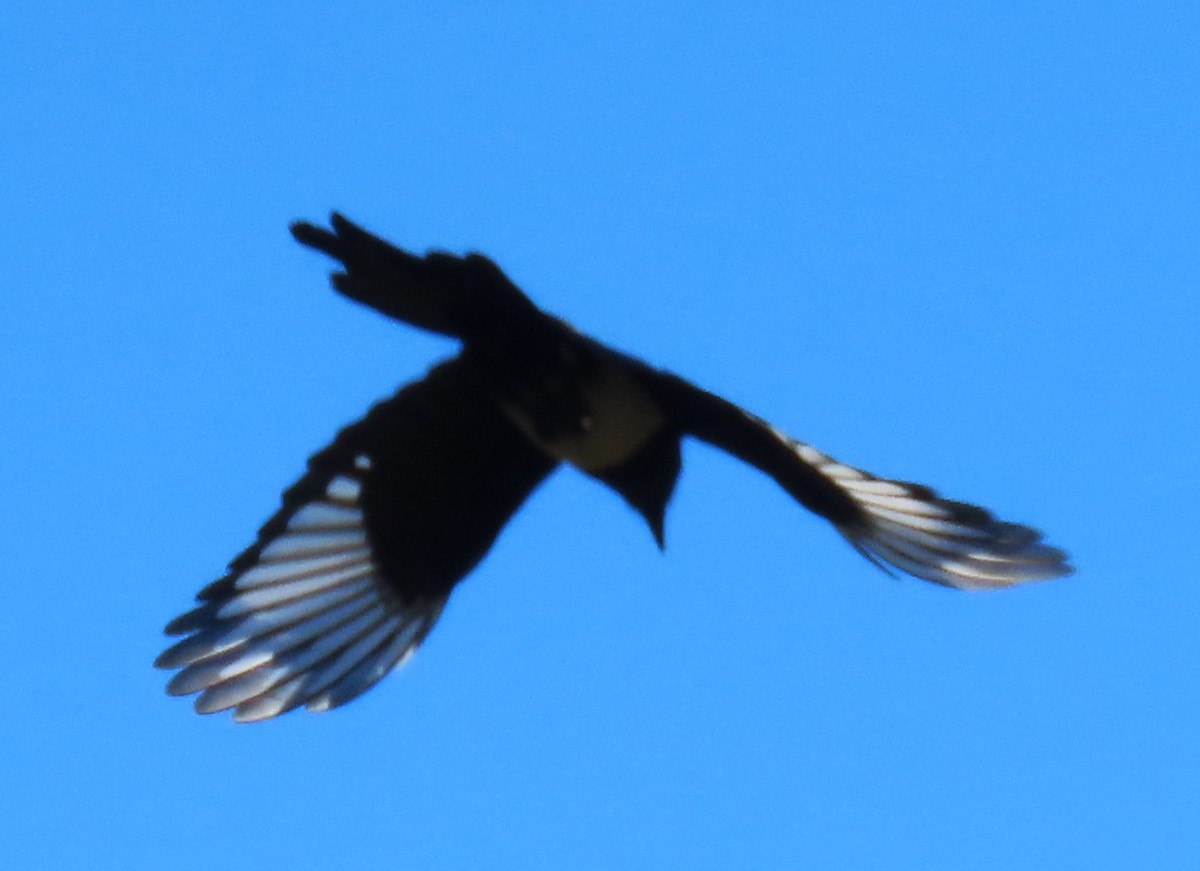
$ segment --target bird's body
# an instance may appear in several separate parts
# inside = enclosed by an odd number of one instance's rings
[[[681,440],[688,435],[714,444],[770,475],[801,504],[827,519],[868,559],[940,584],[969,589],[1001,587],[1070,573],[1064,553],[1042,543],[1036,530],[995,520],[982,508],[941,499],[924,486],[876,478],[791,439],[731,403],[592,340],[537,308],[491,261],[479,255],[408,255],[334,214],[332,232],[302,222],[292,228],[297,240],[342,261],[333,285],[343,294],[404,322],[462,340],[462,352],[376,406],[310,460],[307,474],[284,494],[282,507],[262,528],[255,543],[232,562],[226,575],[199,593],[200,605],[168,625],[168,634],[185,636],[158,659],[160,667],[181,669],[168,686],[173,694],[201,693],[195,705],[202,713],[233,708],[236,720],[262,720],[301,705],[315,711],[337,706],[364,692],[415,650],[433,626],[454,586],[477,565],[526,498],[559,463],[569,463],[613,489],[644,517],[661,547],[665,512],[681,469]]]

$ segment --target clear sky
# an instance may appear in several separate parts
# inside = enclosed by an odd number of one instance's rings
[[[1200,351],[1200,9],[1193,3],[541,3],[243,4],[57,3],[9,3],[0,26],[0,271],[0,490],[5,496],[0,622],[6,705],[0,721],[0,867],[16,869],[509,868],[1184,868],[1200,864],[1200,587],[1196,574]],[[443,620],[411,664],[346,709],[241,727],[164,695],[161,628],[247,543],[314,450],[372,403],[455,349],[348,303],[327,289],[328,261],[293,244],[285,224],[336,209],[406,247],[487,251],[543,306],[588,332],[738,401],[797,437],[877,473],[921,482],[1045,530],[1077,563],[1076,577],[996,594],[960,594],[879,573],[755,471],[691,444],[660,556],[643,524],[611,494],[569,470],[549,480],[453,598]]]

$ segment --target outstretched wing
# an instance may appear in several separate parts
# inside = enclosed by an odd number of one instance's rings
[[[344,271],[333,273],[333,287],[347,297],[414,326],[467,341],[517,326],[541,315],[537,308],[490,259],[476,253],[462,257],[440,251],[418,256],[405,252],[335,213],[330,217],[332,231],[301,221],[290,226],[295,240],[341,261]]]
[[[227,574],[199,593],[199,606],[169,624],[167,634],[185,636],[157,659],[159,668],[180,669],[167,688],[174,695],[200,694],[195,704],[201,714],[233,708],[236,721],[270,718],[302,704],[321,711],[354,699],[413,653],[434,625],[453,587],[482,559],[510,517],[555,464],[534,448],[480,389],[471,363],[457,357],[373,408],[365,418],[343,430],[329,447],[314,456],[304,477],[284,494],[282,508],[261,528],[256,542],[232,562]]]
[[[858,552],[885,570],[891,567],[931,582],[963,589],[990,589],[1067,575],[1073,571],[1064,552],[1042,542],[1038,530],[998,520],[981,507],[944,499],[927,486],[884,479],[841,463],[806,444],[794,440],[744,410],[673,375],[654,372],[647,379],[685,432],[720,448],[767,473],[804,506],[829,520]]]

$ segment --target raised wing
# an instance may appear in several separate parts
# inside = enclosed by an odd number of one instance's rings
[[[533,447],[479,388],[472,364],[459,357],[432,370],[428,376],[374,407],[365,418],[343,430],[329,447],[314,456],[304,477],[284,494],[282,508],[261,528],[256,542],[231,563],[228,573],[198,594],[199,606],[170,623],[166,633],[185,637],[161,655],[155,665],[179,670],[168,686],[173,695],[200,693],[194,705],[201,714],[233,708],[236,721],[269,719],[299,705],[324,711],[357,697],[412,654],[434,625],[455,585],[484,557],[505,524],[555,463]]]
[[[997,520],[982,507],[944,499],[924,485],[879,478],[838,461],[804,443],[798,442],[742,409],[675,376],[655,372],[647,378],[686,433],[717,446],[770,475],[801,504],[829,520],[857,551],[886,571],[891,567],[934,583],[962,589],[991,589],[1067,575],[1073,571],[1063,551],[1043,543],[1037,529]]]

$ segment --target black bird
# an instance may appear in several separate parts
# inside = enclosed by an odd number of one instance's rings
[[[343,295],[408,324],[462,341],[460,353],[377,405],[309,460],[307,473],[283,494],[282,505],[222,577],[198,593],[199,606],[168,624],[167,634],[184,637],[157,658],[156,666],[178,670],[167,690],[176,696],[200,692],[194,707],[203,714],[232,708],[235,721],[265,720],[301,705],[320,712],[359,696],[412,654],[433,627],[455,585],[483,558],[510,517],[559,462],[568,462],[613,489],[645,519],[661,548],[665,513],[681,466],[681,438],[691,436],[714,445],[767,473],[802,505],[828,520],[857,551],[878,566],[960,589],[991,589],[1070,574],[1067,557],[1031,528],[996,520],[983,508],[943,499],[927,487],[874,477],[790,438],[744,410],[677,377],[608,348],[537,308],[490,259],[480,255],[409,255],[334,213],[330,231],[301,221],[290,228],[295,239],[342,262],[331,283]]]

